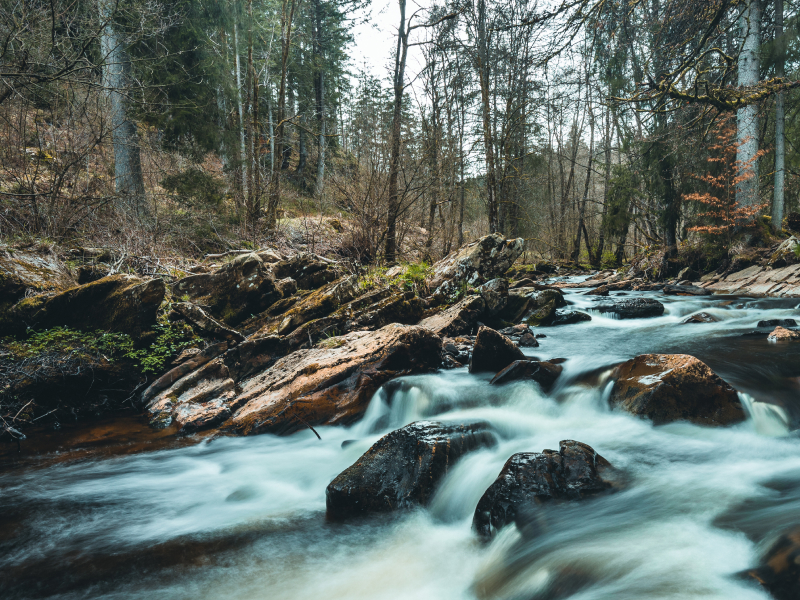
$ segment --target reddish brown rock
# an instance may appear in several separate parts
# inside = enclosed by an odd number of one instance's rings
[[[745,420],[745,414],[736,391],[718,376],[704,363],[693,356],[649,354],[639,356],[618,366],[612,375],[615,381],[610,398],[611,405],[641,417],[646,417],[657,425],[683,420],[698,424],[716,426],[734,424]]]
[[[495,375],[489,384],[502,384],[520,380],[530,380],[538,382],[545,392],[550,390],[564,369],[560,365],[545,361],[531,360],[519,360],[512,363]]]
[[[772,342],[789,341],[794,341],[800,339],[800,333],[780,326],[778,326],[770,333],[767,339]]]
[[[497,373],[515,361],[520,360],[525,360],[525,355],[509,338],[488,327],[481,326],[477,335],[473,352],[469,365],[470,373],[481,372],[492,372]]]
[[[348,424],[362,417],[372,396],[382,384],[395,377],[434,370],[441,364],[441,338],[424,327],[392,324],[373,332],[356,332],[333,338],[311,349],[299,350],[279,360],[271,367],[240,384],[242,391],[231,401],[233,406],[240,407],[226,427],[230,430],[242,434],[271,433],[288,434],[309,425]]]
[[[378,441],[355,463],[336,477],[326,489],[327,518],[339,519],[376,512],[386,512],[428,504],[438,484],[461,457],[472,450],[497,444],[494,435],[485,423],[451,425],[432,421],[419,421],[387,434]]]
[[[472,295],[466,297],[452,306],[419,322],[420,326],[427,328],[442,336],[453,336],[461,334],[470,334],[485,308],[485,302],[480,295]]]
[[[800,587],[800,527],[796,527],[781,535],[767,551],[761,565],[754,569],[748,571],[747,575],[755,580],[777,600],[797,600]]]
[[[495,481],[482,496],[474,513],[473,526],[481,537],[487,540],[506,525],[512,523],[522,524],[535,513],[536,508],[543,502],[557,500],[579,500],[607,490],[612,486],[611,475],[613,470],[610,463],[589,446],[580,442],[568,440],[560,442],[559,451],[545,450],[540,453],[519,453],[512,456],[506,463]]]

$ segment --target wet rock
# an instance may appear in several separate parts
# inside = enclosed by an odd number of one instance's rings
[[[556,304],[554,300],[552,300],[542,306],[534,308],[533,311],[523,320],[527,325],[534,326],[550,325],[555,319],[556,315]]]
[[[677,276],[677,280],[680,281],[686,280],[690,281],[694,281],[700,278],[699,273],[690,267],[686,267],[680,271]]]
[[[463,455],[474,450],[495,445],[495,437],[486,423],[454,425],[431,421],[419,421],[387,434],[372,446],[357,462],[337,476],[326,488],[327,517],[331,519],[340,519],[377,512],[387,512],[429,504],[438,484]]]
[[[149,403],[151,399],[164,390],[168,388],[185,376],[221,355],[227,350],[228,346],[226,342],[216,343],[186,359],[169,371],[150,384],[141,395],[141,400],[143,404]]]
[[[441,367],[445,369],[449,369],[460,368],[464,365],[460,362],[453,356],[449,354],[444,354]]]
[[[594,289],[586,292],[585,291],[585,295],[604,296],[608,296],[610,291],[609,285],[602,285]]]
[[[666,285],[661,289],[665,295],[697,296],[711,295],[711,291],[704,288],[691,285]]]
[[[174,417],[174,422],[179,426],[181,433],[191,433],[211,428],[216,426],[222,423],[230,417],[231,413],[230,408],[222,398],[217,398],[212,400],[198,404],[199,403],[188,403],[182,404],[175,410]]]
[[[157,310],[165,295],[165,285],[161,279],[144,280],[134,276],[118,274],[87,284],[75,287],[52,296],[36,296],[22,300],[0,317],[0,335],[19,334],[24,332],[26,328],[47,329],[59,326],[64,326],[86,331],[99,330],[121,332],[138,339],[150,334],[155,323]]]
[[[795,331],[781,327],[776,327],[767,337],[768,341],[772,342],[787,341],[792,341],[800,339],[800,332]]]
[[[608,490],[612,485],[610,477],[612,470],[611,464],[588,445],[570,440],[560,442],[559,451],[545,450],[540,453],[517,453],[507,461],[498,477],[479,500],[473,519],[473,527],[482,538],[489,539],[507,524],[514,523],[522,526],[526,519],[535,513],[537,507],[542,503],[557,500],[580,500]]]
[[[690,315],[681,321],[681,325],[685,325],[688,323],[716,323],[720,320],[713,315],[711,315],[706,312],[700,312],[695,314]]]
[[[783,534],[769,547],[761,563],[757,568],[749,570],[746,574],[757,582],[777,600],[797,600],[800,587],[800,527],[796,527]]]
[[[281,294],[269,270],[254,252],[238,256],[215,272],[191,275],[179,280],[171,286],[173,295],[179,299],[188,300],[208,310],[214,317],[231,326],[236,326],[252,315],[259,313],[281,298]]]
[[[495,278],[477,288],[477,291],[483,299],[485,303],[485,313],[489,316],[494,316],[501,312],[506,307],[508,296],[508,280],[500,278]]]
[[[644,318],[658,316],[664,314],[664,308],[663,304],[656,300],[651,298],[623,298],[603,301],[594,306],[593,310],[603,314],[610,314],[615,316],[620,319],[625,319]]]
[[[524,247],[523,238],[507,239],[496,233],[484,237],[459,249],[433,265],[433,272],[428,281],[429,288],[434,290],[434,296],[446,298],[451,296],[465,284],[476,286],[500,276],[507,271],[521,254]]]
[[[796,327],[797,323],[795,319],[771,319],[769,320],[762,320],[757,323],[757,328],[764,328],[787,327]]]
[[[549,325],[555,317],[557,309],[568,306],[561,291],[554,288],[533,289],[527,288],[522,288],[514,291],[517,294],[523,294],[527,300],[525,315],[523,322],[528,325],[533,326]],[[509,304],[511,300],[511,293],[509,296]],[[507,319],[512,315],[506,315]]]
[[[496,374],[490,383],[494,385],[502,384],[520,380],[529,380],[536,381],[542,387],[543,391],[548,392],[553,386],[563,370],[560,365],[545,361],[531,360],[519,360],[514,362]]]
[[[526,358],[522,351],[507,337],[488,327],[481,326],[478,332],[468,370],[472,373],[481,372],[492,372],[497,373],[516,360],[522,360]]]
[[[291,278],[295,280],[299,289],[316,289],[339,278],[335,263],[312,254],[302,253],[285,260],[274,263],[271,268],[272,274],[275,279]]]
[[[557,310],[555,315],[550,324],[550,326],[565,325],[578,323],[582,322],[591,321],[591,316],[586,313],[578,311],[559,311]]]
[[[529,347],[534,348],[540,346],[534,334],[530,332],[526,332],[520,336],[518,343],[520,347]]]
[[[279,360],[272,366],[241,383],[241,391],[232,401],[232,405],[239,407],[227,425],[227,429],[240,434],[273,433],[287,434],[309,425],[349,424],[361,417],[374,393],[384,383],[398,376],[433,371],[441,364],[441,338],[424,327],[392,324],[373,332],[360,331],[329,339],[313,348],[298,350]]]
[[[481,296],[471,294],[452,306],[432,316],[426,318],[419,322],[420,326],[425,327],[442,336],[453,336],[466,333],[471,333],[474,329],[478,320],[485,308],[485,302]]]
[[[705,363],[692,356],[679,354],[673,355],[647,354],[638,356],[618,366],[613,373],[614,383],[610,398],[611,405],[635,415],[648,418],[656,425],[682,420],[698,424],[716,426],[734,424],[745,420],[745,414],[736,391],[718,376]]]
[[[184,303],[173,303],[172,308],[195,326],[216,338],[226,340],[230,345],[234,345],[246,339],[242,334],[232,329],[227,327],[203,311],[200,307],[190,303],[182,302]]]
[[[509,285],[509,289],[514,289],[518,288],[531,286],[535,283],[533,279],[527,278],[522,279],[518,280]]]
[[[18,250],[7,248],[0,251],[0,309],[8,308],[24,298],[26,294],[37,294],[47,292],[60,292],[75,286],[76,283],[66,267],[49,248],[44,247],[40,250]]]

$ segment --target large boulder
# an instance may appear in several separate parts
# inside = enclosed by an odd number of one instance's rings
[[[536,381],[541,387],[547,393],[553,386],[563,370],[563,366],[546,361],[532,360],[517,360],[512,363],[497,373],[490,382],[490,384],[497,385],[520,380],[527,380]]]
[[[470,295],[444,310],[422,320],[419,325],[427,328],[442,336],[453,336],[472,333],[478,319],[482,314],[486,305],[484,299],[479,295]]]
[[[424,327],[392,324],[373,332],[361,331],[330,339],[311,349],[301,349],[279,360],[269,368],[241,383],[241,392],[230,402],[238,408],[227,426],[229,430],[242,434],[269,433],[290,433],[306,426],[352,423],[363,415],[372,396],[382,384],[395,377],[435,370],[441,364],[441,338]]]
[[[557,310],[549,325],[552,326],[574,324],[584,322],[591,321],[591,316],[584,312],[580,311],[571,311],[567,310],[565,311]]]
[[[272,274],[276,280],[290,278],[297,282],[297,288],[308,290],[316,289],[337,279],[339,275],[336,269],[336,263],[308,253],[301,253],[288,259],[274,263],[271,268]]]
[[[134,276],[118,274],[76,287],[52,296],[35,296],[21,301],[3,314],[0,320],[0,335],[25,333],[26,328],[45,329],[61,326],[82,330],[99,330],[126,333],[138,339],[150,333],[156,321],[156,313],[165,295],[165,285],[161,279],[144,280]]]
[[[745,420],[745,413],[736,391],[712,371],[705,363],[690,355],[670,355],[648,354],[638,356],[616,367],[613,374],[614,383],[610,398],[611,405],[638,416],[648,418],[658,425],[680,420],[705,425],[729,425]]]
[[[557,314],[557,309],[567,306],[566,301],[561,290],[553,288],[535,289],[522,288],[516,291],[526,293],[528,304],[526,313],[523,322],[531,326],[540,326],[552,324],[556,318]]]
[[[614,316],[619,319],[625,319],[644,318],[657,316],[661,316],[664,312],[664,305],[655,299],[649,298],[616,298],[603,301],[593,306],[592,310],[604,314],[609,314]]]
[[[479,372],[488,372],[497,373],[515,361],[520,360],[525,360],[525,355],[509,338],[486,326],[481,326],[478,332],[468,370],[472,373]]]
[[[60,292],[75,286],[75,281],[65,266],[51,250],[45,247],[40,250],[18,250],[7,248],[0,251],[0,309],[6,309],[24,298],[26,294],[37,294],[47,292]]]
[[[473,526],[482,538],[489,539],[507,524],[523,522],[534,514],[537,507],[544,502],[556,500],[579,500],[607,490],[612,486],[612,468],[610,463],[589,446],[580,442],[566,440],[559,443],[559,451],[545,450],[540,453],[517,453],[507,461],[498,477],[481,498],[474,513]]]
[[[214,272],[191,275],[179,280],[172,285],[172,292],[176,298],[189,301],[206,309],[216,318],[231,326],[235,326],[255,314],[259,313],[283,297],[269,269],[255,252],[238,256]]]
[[[494,316],[501,312],[506,307],[508,296],[508,280],[501,278],[495,278],[480,286],[477,290],[483,299],[486,305],[485,313],[489,316]]]
[[[464,246],[433,265],[432,274],[427,283],[430,289],[434,290],[434,296],[446,298],[451,296],[465,285],[477,286],[501,275],[507,271],[521,254],[524,248],[523,238],[506,239],[500,234],[494,233]]]
[[[769,547],[760,565],[753,569],[747,571],[747,575],[755,580],[777,600],[797,600],[800,587],[800,527],[794,527],[783,534]]]
[[[663,286],[662,290],[665,295],[696,296],[700,296],[711,295],[711,291],[704,288],[691,285],[668,285]]]
[[[386,512],[428,504],[441,480],[463,455],[476,449],[496,445],[496,438],[485,423],[463,424],[447,424],[431,421],[419,421],[385,435],[352,465],[336,477],[326,488],[327,518],[339,519],[376,512]]]

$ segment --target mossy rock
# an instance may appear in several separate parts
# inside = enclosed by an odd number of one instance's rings
[[[40,251],[6,249],[0,252],[0,307],[7,309],[24,297],[26,293],[38,293],[63,291],[72,287],[76,284],[65,265],[48,248]]]
[[[530,326],[535,326],[548,325],[555,319],[556,313],[556,299],[551,299],[543,305],[534,309],[531,313],[523,322]]]
[[[143,339],[149,335],[156,321],[156,313],[165,295],[165,285],[161,279],[144,280],[135,276],[116,274],[85,285],[77,286],[53,296],[38,296],[25,299],[0,315],[0,336],[23,334],[28,328],[40,330],[61,326],[82,330],[99,330],[125,333],[137,339]]]

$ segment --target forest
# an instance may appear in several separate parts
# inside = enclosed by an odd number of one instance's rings
[[[525,239],[526,261],[552,260],[600,268],[645,259],[655,273],[670,274],[670,261],[713,270],[755,246],[767,244],[798,224],[795,94],[797,8],[792,3],[733,0],[690,2],[685,0],[536,2],[517,0],[388,5],[397,19],[390,45],[394,56],[383,77],[350,59],[355,24],[369,18],[369,3],[359,0],[184,0],[174,3],[115,0],[97,2],[3,2],[0,24],[0,234],[5,240],[48,239],[63,245],[118,246],[128,256],[175,257],[281,245],[339,257],[361,265],[436,261],[465,242],[493,232]],[[408,50],[423,56],[410,67]]]

